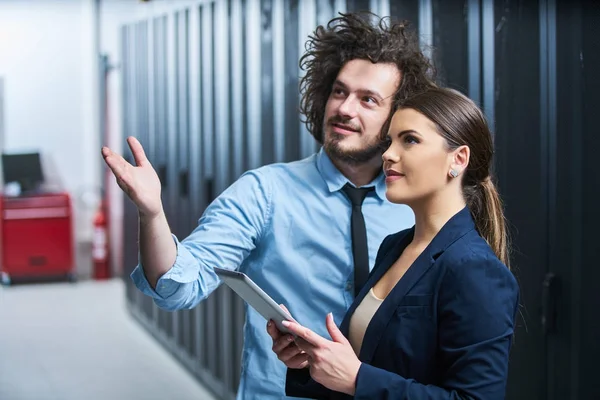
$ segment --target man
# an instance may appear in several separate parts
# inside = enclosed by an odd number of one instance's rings
[[[381,156],[393,99],[430,86],[431,65],[419,50],[418,41],[408,33],[403,25],[372,24],[366,16],[346,14],[331,21],[327,28],[319,26],[307,44],[307,52],[299,62],[307,72],[301,82],[301,109],[311,133],[323,147],[317,154],[300,161],[266,166],[247,172],[210,204],[199,221],[198,227],[181,243],[171,233],[161,204],[159,180],[137,140],[129,137],[128,141],[137,166],[132,166],[107,148],[101,149],[105,160],[115,175],[120,186],[138,207],[140,227],[139,233],[140,263],[131,275],[141,292],[153,297],[157,305],[168,310],[193,308],[221,284],[213,269],[217,267],[239,270],[247,274],[275,300],[286,304],[293,317],[323,336],[322,318],[330,311],[339,322],[354,299],[354,257],[351,230],[352,205],[344,187],[373,187],[362,203],[368,245],[367,268],[372,268],[379,245],[387,234],[412,226],[414,218],[408,207],[393,205],[386,200]],[[241,379],[238,394],[239,399],[284,398],[286,368],[271,350],[273,342],[265,330],[265,319],[247,306]]]

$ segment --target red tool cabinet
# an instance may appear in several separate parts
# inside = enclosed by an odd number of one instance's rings
[[[0,201],[0,208],[1,216],[0,220],[1,256],[0,273],[3,283],[24,279],[57,278],[64,277],[71,280],[74,278],[73,270],[74,266],[73,245],[72,210],[71,201],[69,195],[65,193],[54,193],[15,197],[1,196]]]

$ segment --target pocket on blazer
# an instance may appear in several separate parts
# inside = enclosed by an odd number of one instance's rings
[[[431,318],[433,314],[433,295],[405,295],[397,308],[396,313],[399,317],[408,318]]]

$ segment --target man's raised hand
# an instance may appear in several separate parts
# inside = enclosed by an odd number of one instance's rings
[[[149,217],[153,217],[158,215],[162,212],[161,191],[161,182],[156,172],[148,160],[141,144],[135,137],[128,137],[127,141],[134,159],[136,165],[129,164],[124,158],[117,154],[107,147],[102,147],[102,154],[106,163],[113,173],[119,186],[135,204],[142,215]]]

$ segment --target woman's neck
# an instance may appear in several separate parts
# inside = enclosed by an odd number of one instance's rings
[[[415,214],[415,231],[412,243],[413,246],[424,249],[433,239],[451,218],[466,206],[466,204],[462,194],[457,195],[441,194],[432,198],[416,206],[412,207]]]

